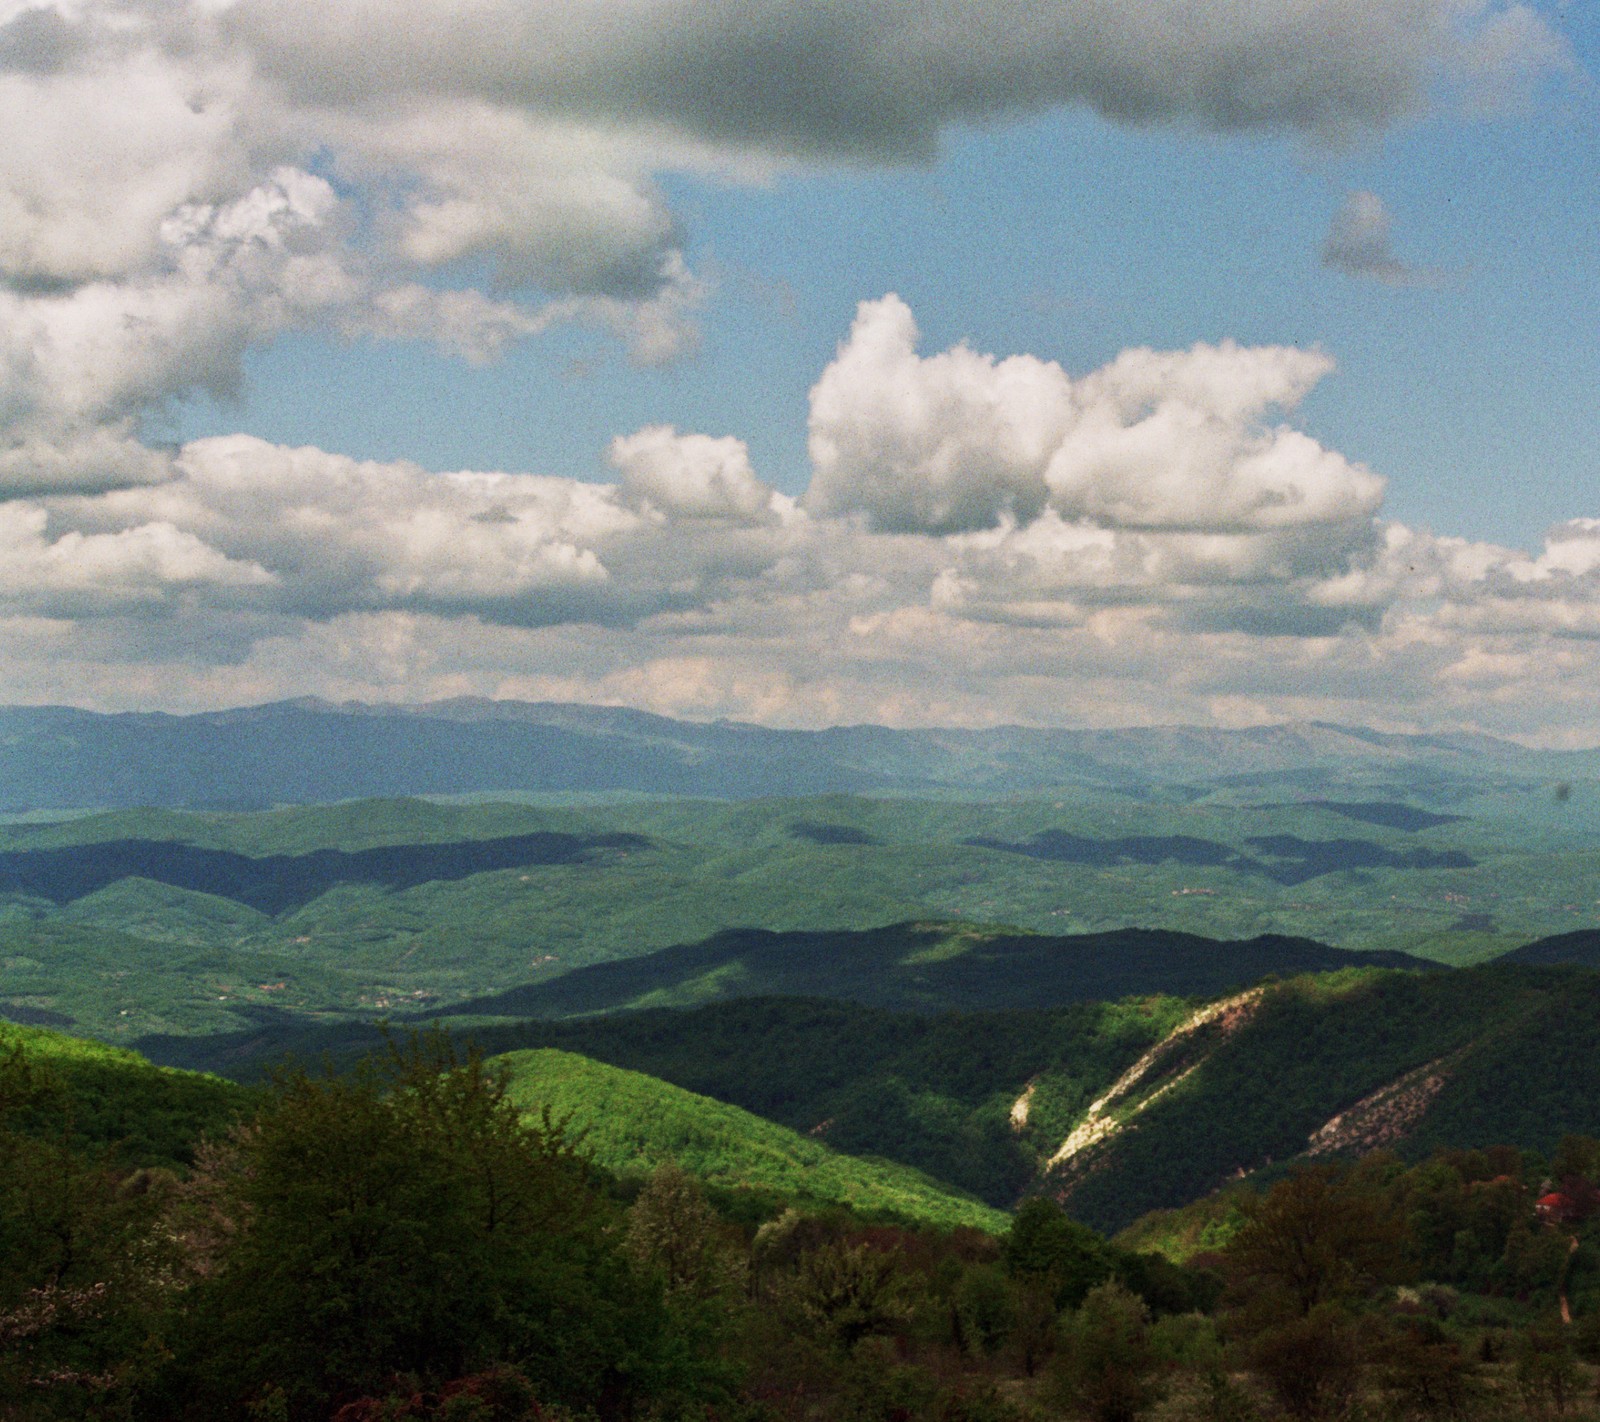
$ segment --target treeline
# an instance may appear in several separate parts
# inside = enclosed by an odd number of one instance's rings
[[[289,1071],[249,1101],[239,1122],[200,1139],[184,1162],[155,1166],[80,1129],[83,1088],[19,1047],[0,1060],[0,1414],[7,1422],[83,1418],[144,1422],[525,1422],[588,1418],[609,1422],[1024,1422],[1041,1418],[1530,1417],[1584,1414],[1600,1352],[1600,1141],[1572,1137],[1547,1159],[1507,1148],[1299,1168],[1262,1192],[1243,1188],[1146,1227],[1186,1261],[1108,1241],[1040,1197],[1022,1204],[1004,1237],[825,1209],[798,1211],[764,1194],[705,1188],[671,1165],[640,1181],[601,1173],[560,1121],[519,1114],[494,1066],[438,1037],[415,1040],[345,1076]]]

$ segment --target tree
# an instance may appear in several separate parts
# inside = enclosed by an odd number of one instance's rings
[[[897,1254],[864,1243],[852,1244],[840,1239],[819,1245],[801,1256],[790,1289],[790,1300],[800,1322],[815,1339],[849,1353],[859,1341],[871,1335],[889,1332],[908,1321],[911,1312],[899,1274]]]
[[[86,1149],[74,1143],[73,1101],[63,1082],[49,1069],[28,1060],[19,1048],[0,1056],[0,1394],[12,1400],[3,1408],[6,1418],[73,1416],[108,1407],[138,1381],[162,1308],[172,1260],[157,1219],[171,1179],[162,1172],[128,1172],[109,1148]]]
[[[169,1380],[173,1415],[216,1417],[271,1389],[281,1392],[288,1417],[325,1419],[335,1402],[379,1394],[395,1374],[412,1374],[431,1387],[505,1363],[522,1369],[543,1398],[602,1404],[646,1384],[664,1322],[659,1298],[627,1266],[582,1159],[556,1123],[524,1121],[507,1097],[505,1083],[476,1053],[460,1060],[442,1037],[420,1040],[349,1077],[293,1071],[281,1076],[268,1103],[213,1161],[214,1197],[231,1217],[231,1238],[214,1275],[193,1289],[187,1314],[191,1326]]]
[[[1404,1226],[1384,1196],[1367,1183],[1325,1166],[1299,1169],[1262,1196],[1246,1200],[1242,1207],[1245,1222],[1224,1253],[1235,1294],[1248,1294],[1268,1309],[1308,1317],[1320,1304],[1356,1295],[1376,1281],[1396,1280],[1404,1268]]]
[[[1285,1415],[1299,1420],[1343,1416],[1356,1394],[1361,1362],[1355,1332],[1348,1316],[1333,1304],[1319,1303],[1309,1311],[1263,1331],[1251,1341],[1248,1351],[1250,1366],[1271,1388]]]
[[[1162,1393],[1156,1376],[1158,1361],[1149,1341],[1149,1312],[1142,1299],[1114,1279],[1090,1290],[1080,1307],[1064,1323],[1062,1348],[1053,1379],[1058,1399],[1097,1422],[1133,1422],[1153,1406]]]
[[[1409,1417],[1459,1419],[1469,1415],[1479,1391],[1473,1362],[1465,1356],[1458,1343],[1448,1337],[1435,1319],[1421,1318],[1403,1325],[1386,1341],[1380,1352],[1383,1382]]]
[[[730,1238],[695,1180],[673,1162],[659,1166],[628,1212],[625,1252],[640,1266],[660,1270],[669,1299],[702,1302],[738,1292],[745,1284],[748,1272],[744,1251]]]
[[[1043,1197],[1031,1198],[1018,1207],[1003,1248],[1007,1270],[1015,1277],[1047,1282],[1058,1309],[1079,1304],[1092,1288],[1111,1277],[1115,1263],[1103,1240],[1091,1229],[1069,1218],[1057,1204]]]

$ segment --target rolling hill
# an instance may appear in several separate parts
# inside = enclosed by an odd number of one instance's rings
[[[218,1076],[155,1066],[138,1053],[45,1029],[0,1023],[0,1060],[43,1069],[49,1082],[60,1090],[46,1090],[46,1104],[17,1111],[17,1100],[0,1100],[10,1125],[66,1138],[82,1146],[116,1149],[118,1159],[126,1166],[181,1166],[192,1160],[194,1146],[205,1135],[219,1135],[248,1108],[254,1092]]]
[[[1273,974],[1319,973],[1361,965],[1420,970],[1436,966],[1405,955],[1380,952],[1354,953],[1306,940],[1269,936],[1229,942],[1170,932],[1132,929],[1114,933],[1054,936],[951,923],[905,923],[854,932],[815,933],[730,930],[697,944],[678,946],[635,958],[578,969],[550,981],[459,1004],[448,1012],[464,1016],[562,1017],[624,1009],[694,1005],[735,996],[823,996],[880,1007],[927,1011],[1017,1009],[1116,999],[1137,994],[1209,997]]]
[[[135,810],[0,825],[0,1015],[81,1028],[124,1042],[152,1033],[225,1031],[270,1009],[357,1021],[423,1006],[449,1008],[525,986],[541,989],[574,970],[698,943],[735,930],[828,934],[906,922],[999,923],[1055,939],[1141,930],[1237,943],[1274,936],[1465,964],[1594,923],[1600,840],[1582,817],[1530,828],[1531,791],[1450,814],[1389,801],[1141,801],[1066,795],[987,802],[827,796],[799,800],[634,802],[606,805],[365,801],[254,813]],[[1141,990],[1135,974],[1079,990],[1101,995]],[[1238,977],[1149,986],[1192,993],[1218,990]],[[1247,972],[1295,971],[1333,964],[1251,962]],[[767,979],[762,991],[831,991]]]
[[[547,1109],[581,1139],[582,1147],[598,1165],[618,1175],[641,1176],[668,1161],[717,1187],[752,1190],[809,1205],[845,1204],[864,1214],[887,1214],[950,1226],[966,1225],[996,1233],[1006,1227],[1006,1216],[906,1166],[887,1161],[854,1158],[753,1114],[647,1076],[553,1049],[518,1051],[491,1060],[508,1071],[511,1099],[526,1113],[537,1115]]]
[[[482,1029],[487,1043],[546,1042],[648,1072],[778,1119],[854,1151],[896,1158],[1004,1205],[1034,1190],[1051,1194],[1092,1225],[1114,1231],[1151,1210],[1182,1205],[1242,1177],[1280,1170],[1289,1162],[1386,1149],[1417,1159],[1438,1147],[1468,1149],[1503,1142],[1547,1153],[1567,1134],[1600,1134],[1600,972],[1491,965],[1448,973],[1353,970],[1274,981],[1203,1004],[1162,998],[1034,1012],[924,1016],[798,1000],[728,1002],[688,1012],[657,1011]]]

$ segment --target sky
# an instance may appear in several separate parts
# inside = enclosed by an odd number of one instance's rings
[[[570,0],[69,0],[0,4],[0,702],[190,711],[300,696],[403,702],[471,695],[598,702],[777,724],[1250,725],[1312,718],[1398,730],[1481,730],[1547,745],[1600,745],[1600,17],[1580,0]]]

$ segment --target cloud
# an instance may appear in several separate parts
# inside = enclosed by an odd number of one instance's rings
[[[322,329],[353,339],[428,340],[477,362],[566,323],[607,331],[641,364],[668,363],[695,349],[695,313],[709,289],[687,260],[688,235],[657,179],[685,171],[743,183],[802,168],[928,159],[951,126],[1083,105],[1120,124],[1297,135],[1318,143],[1382,129],[1423,111],[1440,85],[1513,81],[1571,64],[1562,43],[1533,11],[1496,0],[1247,0],[1221,7],[1192,0],[902,0],[799,6],[774,0],[418,0],[402,22],[375,0],[81,0],[9,7],[0,27],[0,399],[0,499],[158,479],[167,455],[135,446],[177,400],[238,390],[247,351],[293,330]],[[1000,500],[1023,518],[1043,507],[1028,444],[1049,434],[1004,416]],[[949,509],[913,515],[952,528],[981,525],[993,512],[952,487]],[[1024,359],[1016,380],[1054,378]]]
[[[900,157],[929,154],[946,125],[1082,104],[1117,122],[1232,130],[1277,130],[1337,137],[1387,126],[1420,110],[1434,78],[1468,67],[1505,72],[1546,64],[1561,45],[1532,11],[1491,0],[1241,0],[1223,7],[1194,0],[902,0],[796,6],[784,0],[486,0],[470,7],[434,0],[412,8],[403,26],[376,0],[330,7],[307,0],[244,0],[224,13],[223,26],[299,101],[326,107],[377,103],[398,88],[443,99],[468,99],[604,125],[657,127],[717,145],[788,155]]]
[[[609,460],[621,474],[621,499],[647,515],[662,519],[720,519],[742,524],[761,524],[780,519],[793,508],[793,502],[762,484],[751,470],[747,446],[737,438],[682,434],[668,426],[651,426],[611,442]]]
[[[1332,365],[1325,355],[1280,347],[1201,346],[1173,353],[1134,349],[1079,379],[1034,356],[989,357],[962,346],[921,357],[910,310],[891,297],[867,304],[813,393],[814,487],[798,502],[762,482],[742,439],[650,425],[611,442],[612,483],[491,470],[438,472],[233,436],[195,441],[118,480],[61,479],[0,505],[0,675],[11,694],[121,705],[246,701],[309,692],[383,699],[471,693],[619,700],[684,714],[756,716],[786,723],[1203,720],[1262,714],[1569,734],[1600,723],[1591,693],[1600,668],[1600,517],[1560,524],[1536,553],[1439,535],[1383,519],[1381,479],[1281,422]],[[246,212],[194,214],[195,233],[269,232],[294,203],[267,193]]]
[[[47,521],[53,532],[51,557],[72,561],[81,548],[151,538],[150,529],[166,530],[208,566],[260,569],[251,610],[266,619],[324,619],[393,608],[478,618],[505,627],[566,623],[621,624],[669,611],[700,608],[770,577],[775,563],[800,551],[781,524],[794,521],[792,502],[754,479],[741,443],[653,428],[618,442],[613,452],[624,479],[615,485],[501,472],[432,473],[411,464],[358,461],[312,448],[288,449],[243,435],[197,440],[177,453],[168,478],[153,485],[3,504],[40,537]],[[105,610],[137,604],[168,617],[180,591],[191,610],[206,602],[204,590],[136,576],[136,597],[120,597],[116,564],[95,573],[106,585]],[[49,591],[20,576],[14,584],[0,580],[0,604],[49,612]],[[231,616],[237,602],[230,591],[216,602],[219,616]]]
[[[1382,498],[1383,480],[1287,426],[1266,423],[1269,412],[1292,409],[1333,364],[1324,354],[1285,347],[1196,346],[1187,352],[1128,351],[1104,368],[1075,382],[1056,364],[1025,355],[999,360],[960,346],[927,358],[918,355],[916,322],[903,302],[891,296],[862,305],[850,335],[811,393],[810,445],[815,474],[806,505],[823,515],[859,514],[878,530],[960,534],[1035,521],[1047,507],[1065,520],[1110,529],[1234,534],[1299,529],[1318,539],[1344,539],[1370,521]]]
[[[0,588],[10,611],[44,611],[55,617],[93,615],[150,605],[203,588],[230,601],[238,590],[272,585],[273,576],[257,564],[231,560],[190,533],[165,522],[146,523],[109,533],[86,534],[72,529],[52,537],[46,511],[17,504],[0,504]]]
[[[862,513],[874,528],[891,531],[957,532],[995,525],[1005,514],[1026,522],[1040,514],[1048,496],[1043,470],[1073,414],[1071,383],[1058,366],[1025,356],[997,362],[961,346],[923,361],[916,353],[918,333],[910,308],[893,295],[861,306],[849,336],[811,392],[809,444],[814,473],[806,504],[822,514]]]
[[[24,496],[50,488],[106,487],[158,478],[162,457],[136,443],[142,418],[199,387],[222,395],[238,388],[243,354],[251,344],[349,305],[361,289],[334,243],[337,199],[326,181],[297,169],[279,167],[265,182],[228,204],[188,203],[169,213],[159,227],[159,256],[145,275],[121,280],[99,278],[45,292],[0,288],[0,498]]]
[[[1407,264],[1394,253],[1391,238],[1392,218],[1386,204],[1377,195],[1367,191],[1353,191],[1347,195],[1333,219],[1322,249],[1322,261],[1325,266],[1355,278],[1372,280],[1391,287],[1424,286],[1438,284],[1439,272]]]

